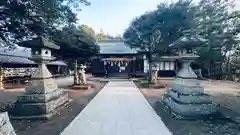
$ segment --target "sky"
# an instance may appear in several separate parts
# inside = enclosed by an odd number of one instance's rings
[[[81,12],[80,10],[77,17],[79,18],[78,24],[85,24],[93,28],[96,32],[100,32],[100,28],[101,29],[105,32],[113,36],[115,36],[119,34],[123,34],[124,31],[128,26],[134,17],[139,16],[149,10],[157,9],[156,8],[156,7],[162,0],[89,0],[91,3],[91,5],[87,7],[83,7]]]
[[[78,12],[77,18],[79,19],[78,24],[85,24],[93,28],[97,33],[100,32],[100,29],[112,36],[117,36],[115,35],[123,34],[124,30],[128,27],[130,23],[135,17],[139,16],[149,10],[153,10],[156,9],[157,5],[162,2],[166,1],[168,0],[89,0],[91,3],[91,5],[86,7],[86,6],[82,8],[82,11]],[[237,8],[240,9],[240,0],[236,0],[237,2]]]

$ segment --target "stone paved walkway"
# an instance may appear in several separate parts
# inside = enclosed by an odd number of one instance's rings
[[[116,81],[112,82],[109,82],[78,116],[74,119],[71,123],[60,135],[171,135],[170,131],[167,128],[164,124],[161,119],[155,112],[144,97],[140,92],[133,82],[129,81]]]

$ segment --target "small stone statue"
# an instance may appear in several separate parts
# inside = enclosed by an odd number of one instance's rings
[[[159,70],[157,65],[155,63],[153,66],[153,75],[152,73],[153,79],[153,83],[156,84],[158,83],[158,72]]]
[[[74,82],[75,80],[74,84],[77,85],[79,85],[79,81],[80,83],[79,79],[80,79],[79,75],[79,71],[78,68],[74,74]]]
[[[86,66],[81,65],[79,71],[78,70],[78,75],[79,79],[77,80],[79,80],[79,84],[82,85],[86,84],[86,79],[85,70]]]
[[[153,76],[154,80],[154,84],[157,84],[158,82],[158,70],[155,70],[154,73],[154,78]]]

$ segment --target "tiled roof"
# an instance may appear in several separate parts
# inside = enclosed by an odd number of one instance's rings
[[[184,47],[182,48],[189,47],[197,47],[197,46],[205,44],[207,41],[207,40],[197,36],[185,36],[183,37],[182,37],[173,43],[168,46],[171,48],[179,48]]]
[[[3,63],[21,64],[35,64],[35,63],[27,58],[31,57],[31,49],[19,47],[20,48],[12,49],[14,50],[9,50],[4,48],[0,48],[0,62]],[[48,64],[50,65],[61,65],[63,66],[67,64],[62,61],[53,61]]]
[[[98,41],[98,45],[100,46],[100,54],[136,54],[137,52],[136,50],[132,49],[125,44],[124,41],[120,40],[101,40],[103,41]]]

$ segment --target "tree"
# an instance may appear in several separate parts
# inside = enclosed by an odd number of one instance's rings
[[[233,7],[233,3],[232,0],[202,0],[198,3],[194,3],[190,0],[181,0],[170,4],[164,3],[158,4],[158,9],[151,12],[146,13],[141,16],[134,19],[129,28],[125,31],[124,36],[125,41],[127,45],[140,51],[149,52],[151,34],[154,33],[154,29],[159,29],[161,32],[161,39],[159,43],[154,46],[153,50],[155,49],[156,53],[161,55],[165,54],[169,55],[173,54],[172,50],[167,49],[169,45],[178,39],[182,37],[191,35],[202,38],[207,40],[206,44],[198,47],[195,50],[200,57],[195,64],[199,65],[201,68],[206,69],[216,77],[216,75],[222,72],[222,68],[224,63],[229,63],[230,61],[229,57],[226,57],[229,51],[236,47],[235,46],[239,44],[239,38],[238,36],[240,28],[240,15],[239,11],[229,12],[229,9]],[[232,68],[227,68],[228,72]],[[144,38],[146,42],[142,42]]]
[[[71,9],[80,9],[81,4],[89,5],[90,3],[85,0],[0,0],[0,40],[4,41],[8,45],[12,45],[22,40],[31,38],[38,35],[44,36],[48,36],[50,32],[62,26],[69,25],[75,23],[77,19],[76,18],[76,14]]]
[[[196,62],[203,68],[207,69],[209,73],[213,73],[213,76],[220,75],[223,71],[222,67],[225,62],[228,65],[230,59],[225,55],[240,42],[238,36],[240,23],[239,16],[240,14],[237,12],[229,12],[229,9],[233,8],[233,2],[230,0],[201,0],[196,7],[197,11],[194,20],[196,22],[196,26],[192,27],[192,31],[190,33],[194,35],[198,35],[202,37],[208,41],[204,46],[199,48],[196,50],[200,57]],[[225,66],[228,67],[230,66]],[[226,71],[229,72],[231,71]]]
[[[161,3],[156,10],[152,11],[153,12],[148,12],[134,19],[124,33],[123,36],[125,43],[129,46],[147,54],[147,58],[149,63],[149,81],[152,80],[151,70],[152,68],[153,58],[152,56],[156,53],[160,55],[170,54],[168,49],[168,45],[169,45],[178,39],[185,34],[185,30],[191,29],[194,24],[193,18],[195,11],[195,7],[191,3],[191,1],[187,0],[181,0],[177,2],[169,4],[165,3]],[[160,31],[161,35],[160,33],[156,31]]]
[[[79,60],[84,63],[89,61],[90,60],[92,56],[94,56],[98,53],[99,49],[99,47],[96,43],[96,40],[88,35],[86,32],[77,28],[75,27],[77,26],[71,25],[73,26],[65,27],[61,30],[56,31],[53,36],[52,39],[60,46],[60,50],[58,51],[57,52],[58,56],[64,58],[62,59],[72,58],[76,60],[76,59],[80,58]]]
[[[81,64],[85,64],[90,61],[92,57],[96,55],[99,51],[99,47],[96,43],[96,40],[83,30],[81,29],[76,28],[76,26],[72,25],[73,26],[65,27],[61,30],[56,31],[53,36],[52,38],[55,42],[56,44],[60,46],[60,50],[59,50],[55,52],[60,58],[68,61],[72,63],[74,63],[74,69],[75,73],[74,80],[74,84],[78,83],[77,82],[76,80],[77,76],[77,63],[80,62]]]
[[[122,38],[121,34],[117,34],[116,36],[112,36],[103,31],[103,29],[100,29],[100,32],[96,34],[96,38],[98,41],[105,40],[122,40]]]
[[[95,31],[93,30],[94,29],[88,26],[83,24],[84,25],[80,25],[79,28],[81,30],[88,34],[89,36],[95,39],[96,37]]]
[[[100,31],[101,32],[96,34],[96,38],[98,41],[101,40],[108,40],[109,39],[109,35],[107,34],[101,29]]]
[[[114,37],[112,38],[116,39],[123,39],[122,35],[120,34],[118,34]]]

